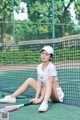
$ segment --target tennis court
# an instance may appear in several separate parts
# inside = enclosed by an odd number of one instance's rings
[[[23,108],[16,112],[10,114],[10,120],[15,120],[13,119],[20,120],[26,120],[24,119],[31,120],[42,120],[40,119],[45,120],[43,119],[50,120],[72,120],[70,119],[76,120],[80,120],[80,108],[79,107],[75,107],[61,104],[50,104],[50,110],[46,111],[48,112],[42,113],[38,113],[37,108],[38,110],[39,105],[34,105],[29,107],[29,106],[25,108]]]
[[[80,78],[79,74],[80,70],[78,66],[71,68],[70,67],[70,66],[65,69],[65,66],[64,68],[62,63],[62,67],[59,68],[59,65],[57,69],[58,71],[59,80],[65,94],[64,102],[63,103],[65,104],[55,103],[49,103],[49,105],[50,109],[47,112],[43,113],[39,113],[38,110],[39,105],[35,105],[27,106],[22,108],[17,111],[10,113],[9,114],[9,119],[12,120],[16,119],[19,120],[26,120],[24,119],[31,120],[38,120],[42,119],[50,120],[48,119],[61,120],[71,120],[71,119],[75,120],[79,120],[80,118],[80,111],[79,113],[80,108],[78,107],[76,107],[80,105],[80,86]],[[36,69],[24,67],[25,66],[12,66],[14,67],[7,66],[0,68],[3,70],[0,70],[0,92],[1,98],[3,95],[7,95],[11,93],[17,89],[28,77],[34,77],[36,80]],[[17,99],[17,103],[15,104],[19,104],[28,102],[31,98],[35,96],[35,91],[34,93],[32,89],[30,89],[21,96]],[[0,106],[9,105],[11,104],[6,104],[0,103]],[[76,106],[71,106],[74,105]],[[77,79],[76,77],[77,75]],[[61,64],[60,65],[61,67]],[[68,105],[69,104],[71,105]]]
[[[41,63],[40,56],[40,51],[44,45],[50,45],[54,50],[54,55],[51,61],[55,64],[58,74],[59,83],[63,90],[65,95],[63,103],[55,103],[49,102],[49,109],[47,112],[43,113],[39,113],[38,110],[40,104],[27,106],[23,107],[16,111],[9,113],[9,120],[64,120],[80,120],[80,16],[80,4],[79,0],[24,0],[9,0],[7,1],[5,0],[0,3],[0,9],[1,13],[0,18],[0,98],[2,98],[6,95],[9,95],[15,91],[27,78],[32,77],[36,79],[37,81],[37,74],[36,69],[37,65]],[[19,104],[29,102],[29,100],[35,96],[35,91],[31,88],[30,87],[27,91],[18,97],[17,98],[17,103],[15,104]],[[15,14],[16,12],[17,16],[19,12],[21,14],[26,13],[26,19],[22,20],[23,16],[20,16],[20,19],[16,19]],[[12,104],[5,103],[7,104],[1,103],[0,102],[0,106],[12,105]],[[24,4],[24,5],[21,5],[21,3]]]
[[[78,36],[74,38],[69,37],[64,39],[59,39],[54,43],[56,48],[55,47],[55,52],[54,57],[52,61],[53,61],[57,69],[58,74],[59,82],[65,94],[64,101],[61,105],[61,103],[49,103],[49,105],[50,109],[47,112],[43,113],[39,113],[38,110],[39,105],[35,105],[27,106],[22,108],[17,111],[10,113],[10,120],[15,120],[13,119],[22,120],[26,120],[24,119],[31,120],[36,120],[43,119],[50,120],[48,119],[61,120],[71,120],[71,119],[75,120],[79,120],[80,118],[79,111],[80,107],[80,54],[79,41]],[[48,45],[53,45],[53,41],[51,40],[43,40],[41,41],[27,42],[26,49],[27,50],[19,51],[14,51],[14,53],[13,54],[10,50],[9,53],[5,52],[4,56],[5,55],[4,59],[2,58],[4,61],[5,64],[5,58],[7,62],[8,61],[9,64],[1,66],[0,67],[0,98],[1,98],[6,95],[13,93],[27,78],[32,77],[36,79],[37,79],[36,66],[41,62],[39,58],[40,50],[45,44]],[[22,95],[17,98],[17,104],[28,102],[31,98],[35,96],[35,93],[31,88]],[[73,46],[70,46],[70,41],[74,42]],[[0,106],[6,105],[0,102]],[[7,54],[12,54],[12,56],[7,56],[9,55]],[[9,104],[5,104],[7,105],[9,105]]]
[[[50,120],[72,120],[70,119],[76,120],[80,120],[80,109],[79,107],[67,105],[58,103],[49,103],[49,108],[50,108],[47,112],[43,113],[39,113],[38,110],[39,105],[33,105],[24,107],[16,111],[9,113],[9,119],[11,120],[15,120],[13,119],[18,120],[42,120],[40,119],[45,120],[43,119]],[[18,99],[17,104],[22,103],[27,101],[29,100],[24,99],[23,100],[19,100]],[[0,102],[0,106],[6,105],[5,104],[1,104]],[[8,105],[9,105],[11,104],[6,104]]]
[[[60,66],[57,66],[58,76],[60,84],[65,94],[64,103],[78,105],[79,107],[80,103],[80,91],[79,93],[80,89],[80,77],[79,75],[80,71],[80,67],[79,69],[78,65],[71,67],[70,66],[68,67],[69,66],[65,67],[64,68],[63,63],[62,66],[60,62]],[[22,70],[22,67],[18,66],[14,67],[10,66],[12,67],[7,68],[9,67],[4,67],[4,70],[0,71],[0,88],[1,94],[5,94],[3,95],[9,94],[15,91],[27,78],[31,77],[37,80],[37,78],[36,67],[35,69],[31,68],[27,68],[27,66],[25,66]],[[30,88],[28,91],[23,94],[23,96],[26,96],[28,98],[34,97],[35,96],[35,92]],[[14,68],[14,70],[10,70],[12,69]],[[66,66],[66,64],[64,65]]]

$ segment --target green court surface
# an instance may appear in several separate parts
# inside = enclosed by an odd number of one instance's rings
[[[59,103],[49,103],[49,110],[47,112],[41,113],[43,112],[38,112],[38,108],[40,104],[36,105],[32,105],[20,108],[19,110],[12,112],[9,113],[9,120],[80,120],[80,108],[78,107],[66,105]],[[24,101],[26,101],[27,100],[23,100],[23,102],[20,101],[16,103],[18,104],[20,103],[24,103]],[[0,104],[0,106],[6,105],[10,105],[8,104]]]
[[[79,106],[80,106],[80,78],[79,73],[80,69],[75,68],[73,69],[68,68],[66,69],[58,69],[58,73],[60,84],[65,94],[64,100],[64,104],[58,103],[53,103],[49,102],[49,109],[48,111],[44,113],[40,113],[38,112],[38,108],[40,104],[36,105],[32,105],[20,108],[19,110],[9,113],[9,120],[72,120],[80,120],[80,107],[76,107]],[[13,92],[29,77],[34,77],[36,80],[36,74],[35,70],[25,69],[27,70],[6,70],[0,71],[0,98],[2,98],[2,94],[7,95],[7,94],[11,94]],[[28,91],[23,94],[23,96],[20,96],[18,100],[17,98],[17,103],[15,104],[19,104],[27,102],[33,97],[35,96],[35,91],[34,93],[32,89],[29,89]],[[10,104],[6,104],[0,103],[0,106],[8,105],[12,105]]]
[[[80,105],[80,101],[79,103],[80,99],[80,77],[79,72],[80,74],[80,69],[76,68],[65,68],[63,69],[57,69],[58,73],[58,76],[60,85],[62,88],[65,94],[64,101],[64,103],[75,105],[78,105],[76,106]],[[0,96],[2,96],[1,94],[4,94],[5,95],[13,93],[27,78],[32,77],[35,79],[37,78],[36,71],[35,69],[27,69],[23,70],[12,70],[0,71],[0,92]],[[35,93],[31,88],[23,94],[26,96],[28,97],[26,98],[30,98],[35,96]]]

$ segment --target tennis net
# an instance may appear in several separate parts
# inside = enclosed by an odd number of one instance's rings
[[[15,91],[28,77],[32,77],[36,79],[37,79],[36,66],[41,62],[39,57],[40,55],[40,49],[45,45],[50,45],[55,48],[54,49],[55,51],[54,56],[52,61],[55,65],[57,69],[58,73],[59,82],[63,90],[65,95],[63,103],[73,105],[80,106],[80,35],[74,35],[76,36],[72,36],[60,38],[52,40],[53,39],[40,40],[36,40],[28,41],[18,42],[18,49],[13,51],[14,50],[10,50],[2,52],[1,51],[1,55],[0,64],[1,64],[0,69],[0,89],[1,97],[5,92],[5,94],[9,94]],[[31,88],[22,95],[30,98],[35,96],[35,93]]]

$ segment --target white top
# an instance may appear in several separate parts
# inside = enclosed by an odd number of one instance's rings
[[[53,63],[50,62],[47,67],[43,70],[42,71],[42,67],[43,63],[39,64],[37,68],[38,80],[41,80],[43,84],[44,83],[46,82],[44,81],[47,81],[49,76],[54,76],[56,81],[57,80],[58,80],[57,76],[57,72],[55,67]]]

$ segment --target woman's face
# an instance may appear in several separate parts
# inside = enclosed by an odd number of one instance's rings
[[[47,62],[50,61],[51,55],[45,51],[43,50],[41,53],[41,59],[43,62]]]

